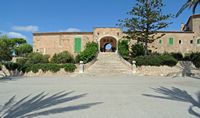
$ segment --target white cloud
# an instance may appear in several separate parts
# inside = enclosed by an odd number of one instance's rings
[[[38,26],[31,25],[27,25],[29,26],[14,26],[13,25],[12,30],[17,31],[30,32],[36,32],[40,29],[39,28]]]
[[[81,30],[77,28],[69,28],[65,30],[60,30],[60,32],[80,32]]]
[[[27,37],[26,36],[21,34],[22,33],[13,32],[9,32],[5,34],[10,38],[22,38],[27,39]]]

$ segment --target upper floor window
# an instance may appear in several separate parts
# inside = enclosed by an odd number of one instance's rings
[[[160,38],[159,43],[160,44],[162,44],[162,40]]]
[[[197,44],[200,44],[200,39],[197,39]]]
[[[179,44],[182,44],[182,40],[179,40]]]
[[[193,40],[190,40],[190,44],[193,44]]]
[[[169,38],[169,42],[168,43],[169,45],[173,45],[174,43],[174,39],[173,38]]]

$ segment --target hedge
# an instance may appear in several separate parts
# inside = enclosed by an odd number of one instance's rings
[[[58,72],[58,70],[59,72],[61,68],[65,68],[63,69],[67,72],[74,72],[76,68],[77,67],[73,64],[63,64],[65,65],[54,64],[48,63],[50,64],[40,64],[26,65],[23,66],[23,71],[27,73],[31,71],[34,73],[40,72],[39,71],[40,69],[44,72],[50,71],[54,73]]]
[[[178,62],[173,56],[165,54],[161,55],[155,55],[141,56],[137,57],[134,59],[136,62],[136,66],[144,66],[142,65],[147,66],[160,66],[164,65],[171,66],[171,67],[176,65]]]
[[[49,63],[49,60],[50,56],[48,55],[44,55],[40,53],[35,52],[33,53],[29,53],[26,57],[27,59],[26,64],[36,64],[45,63]]]
[[[196,52],[198,53],[192,53],[190,56],[190,60],[192,61],[196,68],[200,68],[200,52]]]
[[[171,55],[176,59],[179,61],[183,61],[184,59],[183,55],[181,55],[183,54],[179,52],[177,53],[170,53],[170,55]]]
[[[56,54],[55,53],[51,59],[51,63],[61,64],[70,63],[74,63],[74,59],[72,55],[67,51],[63,51],[63,52]]]
[[[76,68],[77,67],[73,64],[65,64],[64,66],[64,70],[67,72],[74,72]]]
[[[20,70],[21,66],[20,64],[11,62],[6,62],[2,64],[5,65],[6,69],[10,71],[19,70]]]
[[[128,42],[130,41],[126,40],[121,40],[120,42],[119,40],[118,47],[118,52],[124,59],[128,60],[129,58],[129,47]]]
[[[2,69],[2,64],[0,62],[0,72]]]

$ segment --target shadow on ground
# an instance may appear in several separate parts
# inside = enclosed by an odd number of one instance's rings
[[[183,77],[190,77],[196,79],[200,79],[200,73],[199,72],[200,70],[193,65],[192,62],[188,61],[180,61],[176,67],[177,67],[181,70],[178,72],[173,72],[168,74],[167,76],[173,76],[173,78],[182,76]]]
[[[16,96],[14,96],[8,100],[9,101],[2,106],[0,106],[0,118],[30,118],[39,116],[43,116],[52,114],[56,114],[66,112],[72,111],[79,110],[87,109],[95,105],[101,104],[102,102],[89,103],[72,106],[68,106],[59,108],[51,108],[54,107],[60,104],[75,100],[86,96],[86,94],[76,95],[77,96],[68,97],[69,94],[74,93],[72,92],[68,92],[68,93],[64,92],[60,92],[52,95],[50,97],[47,93],[43,92],[39,94],[32,97],[29,95],[25,97],[18,101],[15,101]]]
[[[170,100],[184,102],[191,103],[190,107],[188,108],[188,112],[192,115],[197,116],[195,117],[200,117],[200,113],[199,113],[195,110],[200,109],[200,91],[196,94],[197,98],[197,100],[190,95],[187,91],[179,89],[179,88],[172,87],[172,89],[169,89],[164,87],[160,87],[160,88],[153,89],[155,92],[166,96],[160,96],[148,94],[143,94],[144,96],[158,98]]]

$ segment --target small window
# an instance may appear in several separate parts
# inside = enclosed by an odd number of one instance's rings
[[[121,34],[117,33],[117,37],[118,36]]]
[[[197,39],[197,44],[200,44],[200,39]]]
[[[159,44],[162,44],[162,40],[159,40]]]
[[[169,38],[169,45],[173,45],[174,41],[173,42],[173,38]]]
[[[193,40],[190,40],[190,44],[193,44]]]
[[[100,35],[99,31],[97,34],[98,35]]]
[[[182,40],[179,40],[179,44],[182,44]]]

